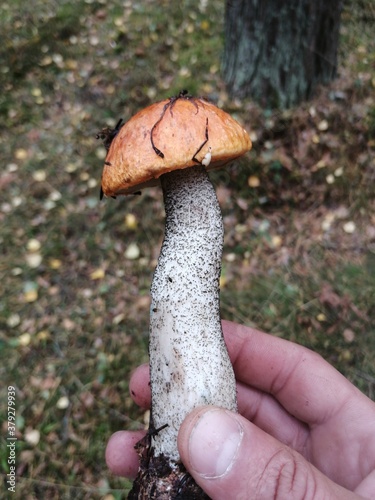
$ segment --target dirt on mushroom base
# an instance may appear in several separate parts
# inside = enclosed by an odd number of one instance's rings
[[[140,470],[135,481],[133,483],[132,489],[128,496],[128,500],[146,500],[151,499],[164,500],[189,498],[189,500],[209,500],[210,498],[195,482],[182,463],[175,464],[173,468],[169,465],[168,459],[162,455],[156,456],[148,456],[150,448],[148,443],[139,443],[138,451],[140,458]],[[157,485],[157,496],[155,496],[155,485]]]

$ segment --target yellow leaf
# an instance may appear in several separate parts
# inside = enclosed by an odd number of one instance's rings
[[[137,219],[134,214],[128,213],[125,217],[125,225],[128,229],[132,229],[133,230],[137,228],[138,223]]]
[[[47,175],[45,170],[41,169],[39,169],[32,173],[32,175],[34,180],[38,182],[42,182],[46,180]]]
[[[33,238],[27,242],[27,249],[31,252],[37,252],[40,250],[41,246],[41,244],[37,239]]]
[[[220,288],[224,288],[226,286],[227,282],[227,278],[225,276],[221,276],[220,279],[220,283],[219,281]]]
[[[43,341],[47,340],[50,336],[49,332],[46,330],[42,330],[37,333],[36,337],[38,341]]]
[[[343,361],[348,362],[352,359],[352,354],[349,349],[345,349],[340,353],[339,358],[339,359]]]
[[[104,278],[105,274],[105,270],[101,268],[98,268],[90,274],[90,278],[93,280],[98,280]]]
[[[65,61],[65,65],[66,69],[71,70],[77,69],[78,65],[78,62],[76,60],[72,59],[68,59]]]
[[[60,397],[56,404],[56,407],[59,409],[65,409],[69,407],[70,402],[67,396],[63,396],[61,397]]]
[[[26,254],[25,259],[26,261],[29,266],[30,267],[34,269],[40,266],[40,263],[41,265],[43,259],[41,254],[33,252],[35,253],[32,253]]]
[[[62,264],[62,261],[59,259],[53,258],[49,260],[49,267],[56,270],[60,268]]]
[[[27,158],[28,154],[26,150],[21,148],[20,148],[15,151],[15,158],[19,160],[23,160]]]
[[[19,345],[24,346],[30,345],[29,344],[31,340],[31,337],[29,333],[25,333],[21,335],[20,335],[18,339],[19,343]]]
[[[260,181],[258,177],[256,176],[250,176],[248,179],[248,183],[249,187],[255,188],[260,186]]]
[[[42,95],[42,92],[40,88],[35,87],[31,89],[31,95],[35,97],[38,97]]]
[[[130,243],[124,254],[125,258],[126,258],[130,260],[135,260],[139,258],[140,254],[140,250],[138,246],[134,243]]]
[[[37,289],[29,289],[31,290],[27,290],[24,294],[24,298],[26,302],[30,303],[35,302],[38,298],[38,293]]]
[[[282,243],[282,238],[278,235],[273,235],[271,239],[271,247],[275,249],[280,247]]]

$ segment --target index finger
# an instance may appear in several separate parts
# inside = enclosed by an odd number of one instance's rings
[[[237,380],[270,394],[274,396],[290,414],[302,421],[312,425],[318,425],[328,420],[351,398],[365,397],[351,383],[320,356],[306,348],[285,340],[257,330],[227,321],[222,321],[223,329],[226,342]]]

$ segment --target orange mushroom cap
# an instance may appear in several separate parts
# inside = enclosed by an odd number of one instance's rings
[[[174,170],[188,168],[202,162],[210,154],[210,159],[203,164],[209,163],[206,170],[218,168],[249,151],[251,147],[251,142],[248,134],[244,128],[228,114],[205,100],[191,97],[182,93],[177,97],[155,103],[137,113],[121,128],[110,144],[102,176],[102,191],[107,196],[115,196],[121,194],[130,194],[146,187],[159,184],[157,179],[163,174]]]

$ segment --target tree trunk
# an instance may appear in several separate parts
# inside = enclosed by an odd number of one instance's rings
[[[311,97],[317,85],[329,83],[336,76],[340,17],[342,4],[341,0],[227,0],[225,19],[225,45],[223,71],[228,90],[232,97],[251,97],[263,106],[284,108],[292,106]]]

